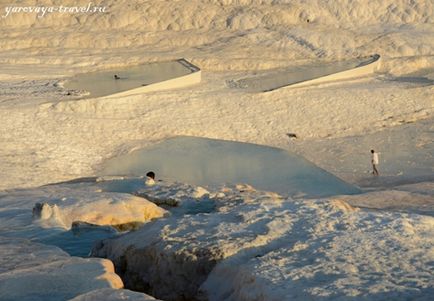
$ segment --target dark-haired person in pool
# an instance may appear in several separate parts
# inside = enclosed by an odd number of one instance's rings
[[[146,173],[146,178],[145,183],[147,186],[151,186],[155,184],[155,173],[152,171],[150,171]]]

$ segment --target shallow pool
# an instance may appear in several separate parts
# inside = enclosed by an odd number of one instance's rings
[[[272,191],[289,196],[319,197],[342,194],[355,194],[360,192],[358,188],[345,182],[301,157],[297,155],[281,149],[253,144],[193,137],[175,137],[138,151],[109,160],[104,165],[100,175],[121,175],[138,176],[143,175],[150,170],[154,171],[159,179],[189,183],[195,185],[215,187],[225,184],[247,183],[258,189]]]
[[[199,70],[199,69],[185,60],[181,59],[176,61],[158,62],[131,67],[126,67],[94,72],[79,74],[67,80],[64,84],[64,88],[68,90],[75,90],[86,91],[88,94],[84,97],[100,97],[114,94],[164,81],[190,74]]]
[[[250,92],[262,92],[271,91],[282,87],[287,86],[322,77],[336,73],[364,66],[379,60],[379,55],[372,55],[374,56],[363,58],[359,58],[341,61],[326,63],[320,63],[294,67],[278,70],[264,74],[230,81],[228,83],[230,87],[235,88],[244,89]]]

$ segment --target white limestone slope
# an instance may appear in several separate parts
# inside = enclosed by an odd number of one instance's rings
[[[97,64],[114,65],[150,60],[160,57],[194,57],[195,62],[207,69],[220,70],[229,69],[264,69],[288,64],[289,60],[367,55],[381,51],[389,57],[399,57],[432,55],[433,40],[427,38],[432,32],[434,6],[430,0],[413,3],[404,0],[394,1],[365,0],[355,3],[351,1],[251,1],[210,1],[206,0],[178,1],[120,1],[110,0],[100,3],[108,8],[106,14],[50,14],[42,18],[37,18],[36,14],[13,14],[0,20],[0,27],[4,36],[0,45],[4,52],[2,61],[9,64],[25,63],[47,65],[65,63],[72,65],[88,66]],[[73,1],[63,2],[65,6],[88,5],[87,0]],[[47,6],[59,4],[53,0],[39,0],[32,3]],[[85,60],[88,53],[97,59],[91,62]],[[4,9],[11,3],[2,3],[0,10],[4,14]],[[24,57],[20,55],[30,48],[32,53]],[[129,56],[118,55],[120,49],[124,49]],[[46,30],[51,27],[56,27],[56,32]],[[113,57],[109,62],[105,62],[105,57]],[[268,59],[261,60],[268,53]],[[59,54],[64,59],[59,61]],[[251,45],[255,47],[242,48]]]
[[[433,292],[433,222],[433,217],[408,213],[366,211],[355,208],[342,201],[319,200],[315,201],[283,199],[276,194],[257,191],[248,186],[223,189],[216,199],[216,211],[161,219],[134,232],[112,239],[105,240],[94,247],[93,255],[112,259],[127,288],[141,290],[164,300],[196,299],[201,300],[297,300],[315,299],[328,300],[342,299],[367,300],[402,300],[413,299],[428,300]]]
[[[288,148],[287,132],[295,133],[303,140],[322,141],[329,138],[352,137],[390,129],[403,122],[416,122],[433,117],[434,15],[432,1],[419,1],[413,4],[405,0],[325,1],[210,1],[206,0],[178,1],[106,0],[103,4],[109,7],[107,14],[54,14],[38,19],[35,15],[22,13],[0,19],[0,90],[0,113],[2,120],[0,131],[0,189],[35,186],[56,181],[94,174],[104,160],[138,147],[151,144],[176,135],[188,135],[255,143]],[[107,99],[77,100],[77,95],[69,95],[59,87],[59,80],[72,74],[152,61],[176,59],[184,56],[203,70],[201,84],[194,87]],[[294,89],[280,89],[266,95],[248,93],[228,88],[229,81],[275,71],[275,68],[315,64],[370,55],[378,52],[382,57],[380,73],[357,81]],[[329,155],[328,163],[339,161],[332,149],[327,154],[308,158],[317,163]],[[353,170],[351,162],[334,172],[344,178]],[[37,0],[34,5],[58,5],[55,0]],[[89,1],[65,1],[64,5],[87,5]],[[357,149],[353,147],[345,152],[353,155]],[[8,3],[2,2],[0,8],[1,14]],[[364,162],[361,154],[353,161]],[[411,173],[411,163],[405,166]]]
[[[327,230],[321,229],[322,235],[316,235],[322,223],[315,227],[311,238],[293,244],[289,244],[257,258],[251,258],[236,267],[231,259],[216,267],[201,288],[209,294],[209,300],[304,300],[309,299],[332,300],[430,300],[433,292],[432,239],[431,240],[433,219],[428,217],[388,216],[377,216],[358,212],[360,216],[349,222],[338,214],[336,224]],[[333,228],[337,228],[332,235],[326,233]]]
[[[97,289],[108,288],[118,289],[123,287],[122,280],[115,274],[113,265],[110,261],[105,259],[72,257],[58,248],[30,242],[26,240],[0,237],[0,300],[7,301],[17,300],[52,301],[67,300],[74,297]]]
[[[61,186],[24,190],[2,191],[18,187],[33,187],[52,182],[97,174],[102,162],[107,159],[176,135],[188,135],[255,143],[287,148],[301,144],[300,152],[312,161],[347,180],[365,177],[369,164],[369,148],[380,149],[385,176],[431,174],[434,161],[432,139],[434,104],[434,3],[430,0],[295,1],[279,0],[194,0],[188,1],[106,0],[101,3],[109,8],[107,14],[52,14],[41,19],[27,12],[0,19],[0,234],[35,239],[55,231],[65,232],[76,218],[102,224],[146,220],[147,208],[162,217],[163,212],[134,197],[93,185]],[[385,208],[408,212],[353,210],[342,202],[302,201],[295,202],[245,188],[242,194],[234,189],[207,195],[193,189],[177,194],[177,187],[163,191],[144,189],[139,192],[168,204],[172,201],[182,206],[213,197],[218,212],[186,210],[188,214],[180,218],[178,214],[147,225],[139,231],[102,244],[94,252],[115,259],[129,285],[170,298],[204,295],[213,300],[276,300],[313,298],[327,300],[413,299],[428,300],[433,296],[433,217],[413,213],[431,213],[402,203],[417,197],[417,204],[424,206],[429,203],[418,188],[408,193],[374,194],[362,201],[375,209],[387,197],[394,202]],[[6,248],[18,254],[0,256],[1,267],[10,266],[0,276],[4,299],[24,300],[24,294],[45,300],[45,287],[57,301],[56,292],[71,293],[67,298],[89,293],[79,298],[101,299],[112,293],[94,289],[120,286],[104,260],[70,258],[60,251],[45,251],[50,261],[34,265],[33,256],[41,247],[15,249],[9,243]],[[58,85],[63,78],[78,73],[181,57],[189,59],[203,70],[202,84],[195,87],[115,98],[77,100],[77,94],[69,95]],[[282,89],[266,94],[251,94],[229,88],[228,81],[273,71],[277,68],[314,64],[365,56],[374,53],[383,57],[377,74],[357,80],[295,89]],[[57,0],[18,1],[17,5],[59,5]],[[37,202],[48,204],[41,207],[39,218],[32,219],[32,209]],[[88,5],[88,0],[64,0],[62,5]],[[136,297],[129,293],[114,292],[113,298]],[[0,0],[0,16],[11,2]],[[298,134],[299,140],[287,141],[287,132]],[[63,288],[50,291],[50,284]],[[90,210],[100,209],[103,217]],[[402,132],[408,123],[411,130]]]
[[[434,193],[425,194],[418,191],[414,192],[396,190],[392,190],[379,191],[375,191],[358,195],[337,197],[332,199],[341,200],[346,202],[353,206],[371,209],[394,210],[392,211],[417,212],[421,214],[434,216]]]

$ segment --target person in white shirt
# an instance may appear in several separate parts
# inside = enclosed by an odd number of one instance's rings
[[[378,163],[379,165],[379,160],[378,153],[377,153],[373,150],[371,150],[371,161],[373,169],[373,175],[378,176],[379,174],[378,170],[377,169]]]

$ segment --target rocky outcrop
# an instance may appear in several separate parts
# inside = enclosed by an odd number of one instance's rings
[[[59,199],[55,198],[50,199],[42,203],[36,203],[32,210],[34,219],[38,219],[46,224],[57,226],[61,226],[67,229],[71,228],[73,222],[79,221],[97,225],[120,225],[138,222],[146,222],[153,219],[163,217],[167,212],[153,203],[143,198],[124,194],[114,193],[100,193],[93,195],[71,197]]]
[[[72,257],[56,247],[29,242],[28,240],[0,237],[0,300],[6,301],[19,300],[52,301],[67,300],[76,296],[96,289],[109,288],[119,289],[123,287],[122,280],[114,272],[114,267],[111,261],[105,259]]]
[[[412,297],[424,299],[428,297],[433,289],[432,266],[434,255],[431,250],[434,243],[433,218],[422,215],[365,211],[351,206],[341,200],[298,200],[284,199],[275,194],[257,191],[247,186],[222,189],[215,199],[216,207],[214,212],[180,216],[172,216],[146,225],[141,229],[119,237],[102,241],[94,248],[93,255],[112,259],[127,288],[143,291],[163,300],[175,301],[194,300],[245,300],[301,300],[321,298],[321,300],[352,299],[356,300],[379,299],[405,300]]]

